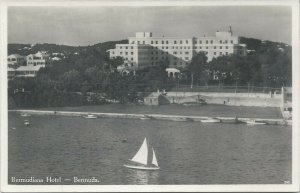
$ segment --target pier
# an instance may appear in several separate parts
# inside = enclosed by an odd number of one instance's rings
[[[188,116],[176,115],[154,114],[139,114],[117,113],[112,113],[90,112],[76,112],[70,111],[36,110],[9,110],[9,112],[24,113],[30,114],[33,115],[46,115],[69,116],[74,116],[81,117],[89,115],[94,115],[98,117],[99,118],[114,118],[137,119],[146,119],[173,121],[182,121],[191,122],[189,121],[201,122],[201,120],[203,120],[215,118],[220,120],[220,123],[230,123],[234,124],[241,123],[245,123],[252,120],[265,122],[266,124],[275,125],[292,125],[292,120],[279,119],[263,118],[251,118],[229,117],[219,117],[197,116]]]

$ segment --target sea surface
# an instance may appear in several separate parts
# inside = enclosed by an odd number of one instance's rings
[[[105,184],[109,185],[116,184],[244,184],[282,184],[286,182],[291,182],[291,158],[292,126],[262,125],[251,126],[244,124],[230,124],[168,121],[106,118],[90,119],[85,119],[81,117],[69,117],[50,115],[34,115],[30,117],[22,117],[16,113],[10,112],[8,130],[8,164],[9,184],[12,177],[21,178],[34,178],[59,177],[63,179],[60,184],[73,184],[73,177],[86,178],[96,177],[101,182],[95,183],[82,183],[86,184]],[[146,171],[129,169],[123,166],[133,157],[140,147],[145,137],[149,140],[149,145],[154,147],[159,165],[161,169],[157,171]],[[31,122],[30,126],[23,126],[25,118]],[[64,179],[71,179],[71,181],[64,181]]]

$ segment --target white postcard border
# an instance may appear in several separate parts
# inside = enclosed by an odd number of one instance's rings
[[[1,60],[0,71],[1,75],[0,80],[1,96],[0,100],[1,110],[0,116],[1,130],[1,192],[174,192],[244,192],[253,192],[257,191],[264,192],[286,192],[299,191],[299,132],[300,124],[299,120],[300,116],[299,102],[300,96],[300,84],[299,51],[299,2],[296,0],[264,0],[260,1],[240,0],[195,0],[181,1],[177,0],[151,1],[146,0],[142,1],[118,0],[112,1],[33,1],[11,1],[7,0],[0,3],[0,18],[1,24],[0,29],[1,53],[0,51]],[[7,7],[10,6],[241,6],[247,6],[278,5],[292,7],[292,46],[293,76],[293,120],[292,143],[292,184],[268,185],[270,184],[260,185],[8,185],[8,160],[7,156],[8,152],[8,133],[7,129],[8,125],[7,114],[7,69],[6,65],[7,51]]]

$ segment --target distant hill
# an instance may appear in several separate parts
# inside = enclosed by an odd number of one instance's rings
[[[128,40],[121,40],[119,41],[111,41],[100,43],[90,46],[74,46],[62,45],[43,43],[45,44],[36,44],[32,45],[28,44],[8,44],[8,55],[13,54],[19,54],[24,56],[35,53],[39,51],[46,51],[50,53],[62,53],[66,55],[71,54],[76,52],[80,52],[85,50],[88,48],[95,48],[99,51],[101,52],[105,52],[109,49],[115,48],[115,44],[124,44],[128,43]]]
[[[8,44],[8,54],[14,54],[14,53],[26,56],[27,55],[38,52],[39,51],[46,51],[50,53],[63,53],[66,55],[71,54],[77,52],[85,51],[88,48],[95,48],[99,51],[105,53],[107,50],[115,48],[116,43],[117,44],[127,44],[129,40],[120,40],[116,41],[111,41],[99,43],[95,44],[91,46],[70,46],[66,45],[48,44],[47,43],[41,44],[29,45],[31,44]],[[247,45],[247,49],[253,51],[262,51],[268,47],[275,47],[273,46],[284,48],[286,47],[291,48],[291,46],[283,43],[269,41],[265,41],[258,39],[253,38],[241,37],[240,42]]]
[[[262,49],[266,48],[266,46],[272,47],[270,46],[284,47],[290,47],[292,46],[283,43],[277,42],[267,41],[269,40],[264,41],[259,39],[243,37],[240,37],[240,43],[245,44],[247,45],[247,49],[249,50],[253,50],[258,51]]]

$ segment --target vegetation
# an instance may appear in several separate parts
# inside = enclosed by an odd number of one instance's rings
[[[8,47],[9,53],[17,53],[23,55],[36,52],[40,50],[47,51],[51,53],[64,53],[65,58],[58,61],[53,61],[51,66],[41,69],[35,78],[16,78],[9,82],[9,107],[36,107],[59,106],[73,106],[91,104],[99,104],[107,102],[134,103],[139,102],[148,92],[154,92],[158,89],[164,89],[168,90],[177,86],[180,80],[180,84],[203,85],[213,84],[234,85],[250,85],[274,87],[289,86],[292,81],[292,66],[291,47],[281,43],[267,42],[262,43],[260,40],[245,38],[240,40],[247,45],[250,52],[245,56],[231,55],[218,57],[207,63],[207,58],[205,54],[200,52],[193,57],[191,62],[185,69],[181,69],[181,76],[178,78],[168,78],[165,70],[168,66],[169,62],[165,60],[160,61],[158,66],[149,67],[136,71],[135,75],[131,74],[127,75],[117,72],[117,67],[124,62],[122,58],[109,59],[107,50],[113,48],[116,43],[128,43],[125,41],[107,42],[91,46],[79,47],[65,46],[50,44],[38,44],[30,48],[32,50],[24,49],[24,45],[14,44]]]

